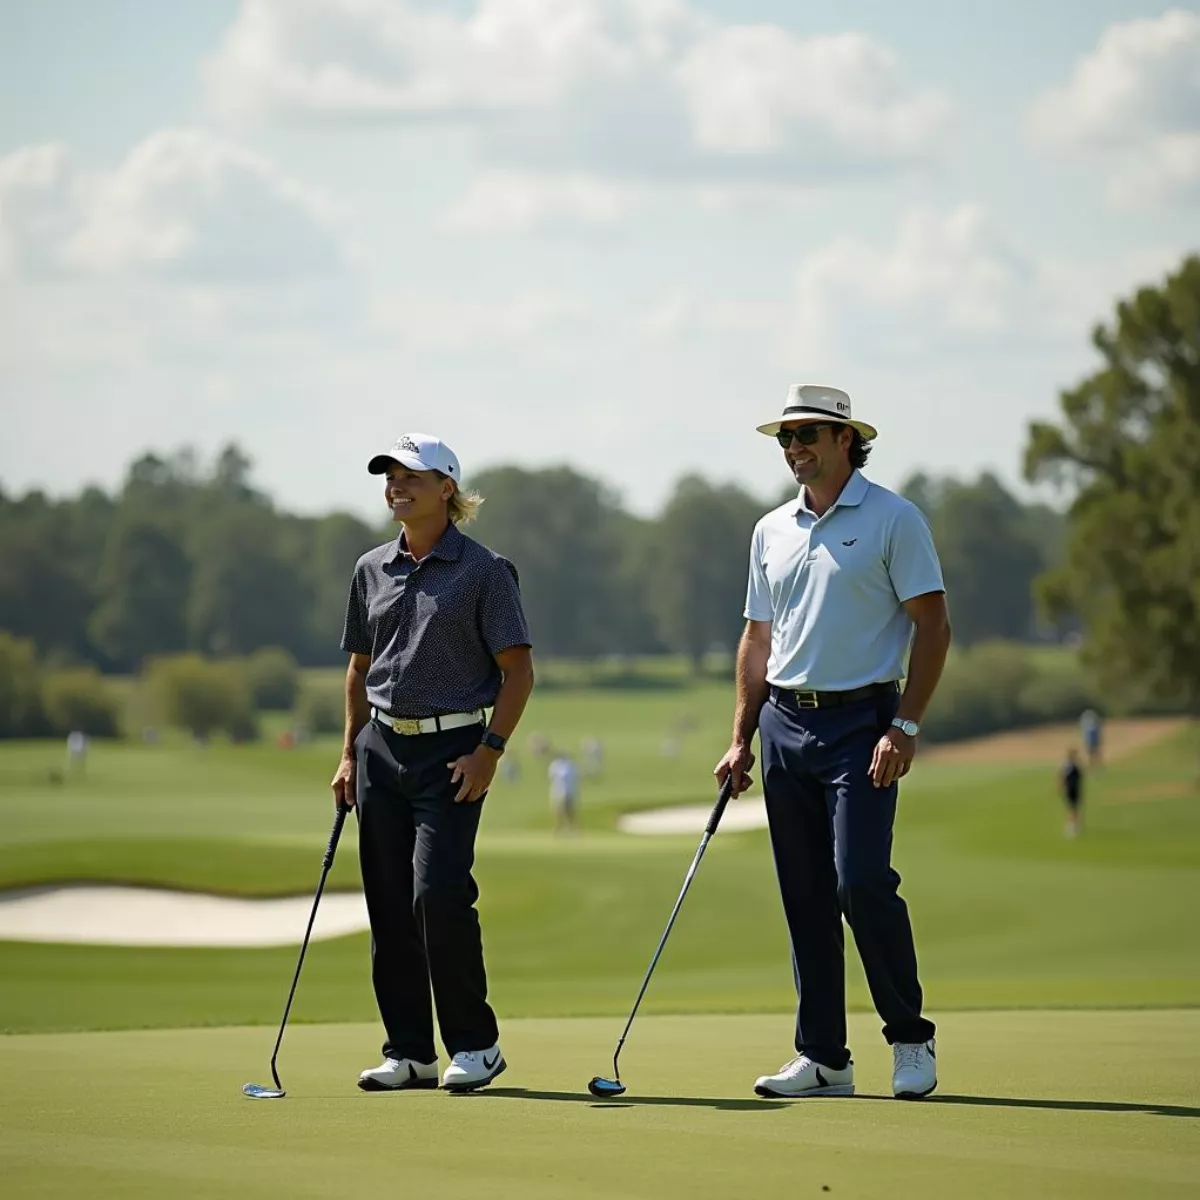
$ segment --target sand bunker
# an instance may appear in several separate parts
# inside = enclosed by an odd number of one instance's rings
[[[311,910],[312,896],[254,900],[133,887],[83,885],[41,888],[0,893],[0,940],[128,946],[257,948],[300,945]],[[312,934],[313,939],[328,939],[368,929],[367,911],[361,893],[329,893],[322,896]]]
[[[626,814],[618,819],[618,828],[625,833],[648,835],[702,833],[712,809],[710,805],[700,806],[678,806]],[[722,818],[721,831],[741,831],[765,828],[767,824],[765,808],[762,799],[740,799],[729,803]]]

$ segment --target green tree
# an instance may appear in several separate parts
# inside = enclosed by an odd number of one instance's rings
[[[254,707],[261,710],[280,711],[291,711],[300,692],[301,678],[296,660],[290,652],[279,647],[262,647],[249,656],[245,663],[246,679]]]
[[[736,486],[714,486],[696,475],[680,479],[658,522],[656,551],[652,574],[648,580],[662,641],[670,648],[689,656],[696,671],[700,671],[705,653],[715,645],[732,649],[740,634],[746,592],[749,545],[755,523],[762,514],[762,504]]]
[[[307,617],[305,662],[320,664],[340,664],[346,662],[340,646],[350,582],[355,564],[362,554],[386,538],[357,518],[344,513],[333,513],[313,521],[308,532],[307,548],[302,558],[302,567],[311,601]]]
[[[149,659],[144,670],[144,687],[158,720],[168,725],[188,730],[198,737],[206,737],[222,729],[241,740],[254,729],[253,710],[243,664],[239,661],[212,662],[194,654]]]
[[[191,564],[186,551],[172,529],[156,518],[122,515],[110,531],[98,579],[99,602],[88,623],[92,641],[109,665],[119,671],[136,671],[145,656],[182,651],[187,645],[185,613],[191,581]]]
[[[1024,466],[1030,480],[1051,480],[1069,488],[1075,496],[1069,512],[1066,562],[1040,582],[1040,595],[1050,614],[1075,613],[1084,625],[1086,659],[1106,686],[1129,697],[1174,701],[1200,713],[1200,260],[1192,255],[1158,287],[1147,286],[1117,305],[1114,323],[1094,329],[1092,341],[1103,361],[1098,370],[1061,396],[1062,422],[1031,424]]]
[[[53,732],[64,735],[76,730],[97,737],[117,737],[120,730],[120,705],[112,690],[95,668],[88,666],[49,672],[44,677],[42,687],[43,704],[47,720]]]
[[[193,574],[187,609],[189,645],[204,653],[222,656],[249,654],[260,647],[274,645],[293,650],[303,639],[309,592],[298,565],[278,543],[281,523],[272,510],[248,504],[230,504],[196,521],[193,530]]]
[[[87,655],[89,648],[86,626],[93,599],[94,584],[85,560],[79,557],[67,507],[52,502],[39,492],[34,492],[0,508],[0,628],[34,641],[41,655],[70,661]]]
[[[523,602],[536,650],[547,655],[590,657],[615,649],[625,597],[619,584],[619,505],[615,496],[602,484],[563,466],[531,472],[514,466],[485,471],[470,482],[486,497],[477,522],[467,532],[516,564],[520,577]]]
[[[1029,510],[991,473],[983,473],[976,481],[936,480],[919,473],[903,485],[902,493],[924,511],[929,522],[941,562],[957,642],[964,646],[995,639],[1021,640],[1031,637],[1035,628],[1034,581],[1057,550],[1054,521],[1043,512],[1040,519],[1048,528],[1036,528]]]
[[[31,640],[18,638],[0,628],[0,738],[31,737],[47,731],[42,704],[40,673],[34,644]]]

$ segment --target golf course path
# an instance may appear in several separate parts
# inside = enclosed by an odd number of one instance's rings
[[[37,942],[103,944],[117,946],[230,947],[250,948],[292,945],[300,943],[312,905],[312,896],[265,899],[246,899],[136,887],[82,885],[31,889],[0,893],[0,940]],[[313,929],[312,939],[334,938],[368,929],[368,918],[362,893],[327,893],[320,903]]]

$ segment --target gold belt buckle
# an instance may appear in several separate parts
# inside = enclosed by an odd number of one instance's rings
[[[794,693],[798,707],[805,709],[817,709],[819,705],[816,691],[801,691],[797,690]]]
[[[421,722],[417,719],[410,719],[393,719],[391,723],[393,729],[397,734],[410,736],[421,734]]]

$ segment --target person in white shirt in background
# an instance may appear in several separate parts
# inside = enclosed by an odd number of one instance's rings
[[[579,773],[578,766],[568,754],[557,752],[552,755],[548,770],[548,777],[550,788],[550,801],[555,821],[555,831],[559,833],[578,831]]]

